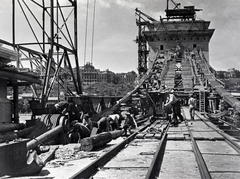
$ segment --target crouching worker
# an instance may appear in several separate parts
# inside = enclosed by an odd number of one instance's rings
[[[133,129],[137,128],[137,124],[133,116],[129,113],[126,113],[122,115],[125,121],[123,128],[124,130],[125,135],[127,135],[127,129],[131,135],[131,132],[132,134],[131,129]]]
[[[68,115],[69,117],[70,122],[71,122],[78,119],[79,117],[79,113],[76,108],[73,101],[61,101],[57,103],[53,106],[51,113],[51,114],[55,114]]]
[[[90,135],[90,130],[83,124],[75,120],[75,121],[72,122],[72,128],[69,134],[70,143],[79,143],[81,139],[86,138],[84,137],[89,137]]]
[[[118,130],[120,126],[121,120],[121,118],[119,114],[113,114],[108,116],[110,123],[112,131],[113,130]]]
[[[112,118],[106,117],[102,117],[97,123],[98,127],[98,131],[99,133],[103,132],[107,132],[111,131],[111,125],[113,122]]]

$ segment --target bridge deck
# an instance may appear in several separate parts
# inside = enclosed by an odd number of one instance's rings
[[[214,127],[217,131],[221,131],[220,129],[202,116],[203,122],[196,116],[194,121],[189,121],[190,118],[188,108],[183,108],[186,121],[181,123],[176,127],[170,127],[168,131],[168,138],[159,178],[181,178],[201,178],[193,149],[192,141],[190,139],[190,135],[192,134],[204,159],[212,178],[240,178],[240,154],[233,149],[224,139],[220,134],[208,126]],[[128,176],[135,176],[135,178],[145,178],[145,175],[148,169],[147,163],[152,160],[155,149],[158,145],[158,138],[161,137],[157,134],[153,135],[141,133],[136,136],[137,140],[129,144],[130,150],[121,153],[106,164],[93,178],[128,178]],[[79,144],[69,144],[64,146],[60,146],[56,153],[57,159],[52,160],[46,165],[38,176],[32,176],[31,178],[42,178],[69,178],[77,171],[84,168],[100,156],[111,149],[116,144],[122,141],[124,139],[120,137],[107,145],[107,147],[101,150],[89,152],[79,151]],[[232,138],[234,141],[239,143],[239,140]],[[29,178],[29,177],[17,177],[20,178]],[[160,127],[164,128],[164,124]]]
[[[188,125],[197,144],[203,156],[205,162],[212,177],[213,178],[240,178],[240,155],[231,147],[226,142],[223,137],[218,133],[212,129],[207,126],[204,122],[200,121],[198,117],[195,117],[196,120],[192,121],[189,121],[190,118],[189,113],[187,108],[183,108],[187,121],[186,123],[182,123],[177,127],[173,127],[169,129],[168,135],[168,139],[167,143],[164,157],[159,178],[179,178],[180,175],[182,179],[183,178],[201,178],[194,154],[191,140],[188,139],[190,135],[186,125]],[[220,130],[218,127],[206,120],[205,122],[209,125],[213,126],[216,129]]]

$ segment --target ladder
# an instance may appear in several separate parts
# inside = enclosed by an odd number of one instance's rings
[[[201,91],[200,89],[199,94],[199,112],[205,112],[205,91]]]

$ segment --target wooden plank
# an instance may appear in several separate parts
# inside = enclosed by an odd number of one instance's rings
[[[149,155],[149,152],[154,151],[155,151],[158,145],[159,141],[157,139],[156,142],[144,142],[146,140],[143,140],[143,142],[135,142],[130,143],[126,150],[121,151],[119,154],[105,165],[104,168],[132,168],[132,167],[136,168],[140,167],[143,168],[147,167],[146,168],[150,167],[150,165],[154,155]]]
[[[131,178],[135,178],[140,179],[145,177],[142,176],[145,176],[147,174],[148,170],[148,168],[133,168],[135,169],[129,168],[120,168],[122,169],[114,168],[102,168],[95,176],[94,174],[94,179],[115,178],[113,179],[122,178],[129,178],[126,176],[131,176]],[[124,177],[123,175],[124,173]]]
[[[185,138],[183,134],[181,133],[175,135],[175,140],[184,140]]]
[[[194,139],[199,140],[203,140],[204,138],[201,134],[201,133],[197,131],[198,132],[194,132],[193,130],[192,134]]]
[[[202,153],[219,154],[227,154],[236,155],[238,154],[237,151],[235,151],[231,146],[224,141],[197,141],[197,144],[199,148]]]
[[[195,160],[195,157],[192,151],[181,151],[183,150],[169,151],[165,152],[165,153],[163,161],[161,168],[161,171],[158,178],[189,178],[200,179],[201,177],[199,173],[197,164]],[[168,147],[168,143],[167,141],[167,145]]]
[[[226,173],[222,172],[218,173],[220,172],[213,173],[215,172],[211,172],[212,179],[213,178],[217,178],[228,179],[232,178],[230,179],[239,179],[240,177],[240,173],[235,173],[234,171],[232,172],[228,172]]]
[[[154,135],[154,138],[159,139],[161,139],[162,135],[162,133],[158,133]]]
[[[155,134],[153,133],[149,133],[145,135],[145,138],[153,138]]]
[[[145,137],[146,133],[140,133],[136,135],[136,138],[139,139],[143,139]]]
[[[239,174],[240,170],[240,156],[238,155],[225,155],[227,154],[222,155],[208,154],[203,154],[203,157],[207,165],[210,172],[225,172],[223,173],[229,172],[233,172],[234,170],[235,174],[237,171]],[[221,162],[218,160],[221,159]]]

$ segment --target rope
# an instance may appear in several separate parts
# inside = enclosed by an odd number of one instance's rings
[[[44,146],[48,146],[46,145],[42,142],[36,138],[32,138],[32,140],[35,140],[40,144]]]

